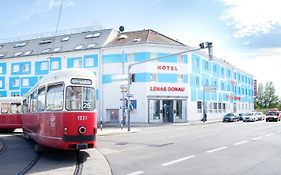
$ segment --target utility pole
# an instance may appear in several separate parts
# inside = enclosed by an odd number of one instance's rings
[[[152,62],[153,61],[158,60],[169,57],[187,53],[190,52],[198,51],[202,49],[208,48],[209,59],[211,59],[213,58],[212,47],[213,47],[212,42],[207,42],[199,44],[199,48],[192,49],[176,53],[168,55],[162,56],[163,57],[158,57],[143,61],[130,64],[129,63],[128,70],[128,75],[127,90],[127,94],[128,104],[130,104],[131,103],[130,98],[132,95],[130,90],[130,86],[134,79],[134,74],[131,74],[130,72],[132,67],[137,66],[135,65],[143,64],[148,62]],[[127,109],[128,125],[128,130],[129,132],[131,127],[130,116],[130,108]]]

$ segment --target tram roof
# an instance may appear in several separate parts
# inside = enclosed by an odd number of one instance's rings
[[[72,79],[73,78],[89,79],[93,81],[92,84],[95,85],[95,74],[91,71],[86,69],[78,68],[70,68],[72,69],[67,69],[55,71],[50,73],[46,75],[41,79],[39,80],[38,85],[44,84],[61,81],[67,81]]]

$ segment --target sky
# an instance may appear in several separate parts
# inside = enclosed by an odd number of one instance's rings
[[[59,23],[58,30],[69,30],[69,29],[86,27],[99,24],[105,28],[111,28],[118,30],[119,26],[124,26],[126,31],[130,31],[146,29],[152,29],[192,47],[197,47],[200,43],[208,41],[213,43],[213,51],[215,56],[226,61],[251,74],[257,79],[258,83],[264,83],[272,81],[277,91],[277,95],[281,96],[281,51],[281,1],[277,0],[178,0],[68,0],[63,0],[63,4]],[[0,32],[0,42],[12,38],[55,31],[57,26],[61,0],[12,0],[6,1],[2,0],[0,8],[0,19],[1,23]]]

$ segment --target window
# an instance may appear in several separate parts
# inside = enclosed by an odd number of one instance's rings
[[[29,72],[29,65],[27,64],[22,64],[22,72]]]
[[[22,106],[23,113],[27,113],[28,111],[28,100],[29,102],[28,98],[27,98],[23,100],[23,108]]]
[[[94,48],[96,44],[94,43],[90,44],[86,47],[89,48]]]
[[[221,83],[221,90],[225,90],[225,88],[224,83]]]
[[[98,37],[100,36],[100,33],[92,33],[87,35],[86,34],[85,39],[86,39]]]
[[[46,110],[51,111],[55,111],[62,110],[63,108],[63,84],[58,84],[49,86],[47,90],[46,101]]]
[[[17,64],[15,65],[13,65],[13,72],[19,72],[19,65]]]
[[[21,103],[11,103],[11,113],[13,114],[17,114],[21,112]]]
[[[52,42],[52,39],[47,39],[40,41],[39,45],[40,44],[47,44]]]
[[[94,66],[94,60],[90,58],[88,58],[87,60],[86,58],[85,65],[88,66],[90,66],[88,67]]]
[[[25,86],[29,86],[29,79],[27,78],[23,78],[22,81],[22,86],[27,87]]]
[[[199,77],[196,77],[196,85],[197,85],[201,84],[199,82]]]
[[[222,107],[221,103],[218,103],[218,107],[220,114],[222,111],[222,109],[221,111]]]
[[[21,47],[25,46],[27,43],[28,42],[22,42],[24,43],[19,43],[14,46],[14,48]]]
[[[197,101],[197,111],[198,113],[202,113],[202,102],[201,101]]]
[[[15,52],[14,56],[19,56],[24,52],[20,51],[16,53]]]
[[[222,108],[225,113],[226,111],[226,104],[224,103],[222,103]]]
[[[37,104],[37,90],[35,90],[31,95],[30,112],[36,112]]]
[[[124,34],[123,34],[119,36],[117,40],[122,40],[127,38],[128,36]]]
[[[178,78],[177,82],[182,83],[183,81],[183,76],[184,78],[183,74],[178,74]]]
[[[54,48],[53,51],[54,52],[59,52],[61,49],[61,47],[56,47],[58,48]]]
[[[208,69],[209,66],[207,60],[205,63],[205,70],[209,70]]]
[[[73,67],[76,68],[81,68],[82,67],[82,63],[81,59],[77,59],[73,60]]]
[[[83,48],[84,47],[83,43],[82,45],[78,45],[73,49],[78,50],[79,50]]]
[[[91,111],[95,109],[95,92],[94,88],[77,86],[68,86],[66,90],[66,109],[69,110],[78,110]]]
[[[61,39],[63,40],[60,41],[64,42],[69,40],[70,38],[70,36],[67,36]]]
[[[14,79],[12,83],[13,87],[18,87],[19,85],[19,79]]]
[[[52,62],[51,63],[51,69],[54,70],[59,69],[59,62],[58,61],[54,61]]]
[[[215,64],[213,67],[213,72],[216,73],[217,72],[217,68]]]
[[[196,58],[196,66],[199,67],[200,65],[199,58]]]
[[[209,104],[209,112],[212,113],[213,111],[213,103],[211,101]]]
[[[6,114],[10,112],[10,104],[8,103],[2,103],[1,106],[1,112],[2,114]]]
[[[44,111],[45,107],[45,87],[41,87],[43,88],[38,89],[38,96],[37,107],[37,111]]]
[[[26,56],[31,54],[32,52],[32,50],[28,50],[30,51],[27,51],[23,54]]]
[[[157,75],[155,74],[150,74],[150,80],[153,81],[157,81]]]
[[[135,43],[140,42],[141,38],[136,38],[132,41]]]
[[[217,112],[217,103],[215,102],[213,103],[214,107],[213,110],[214,108],[214,112]]]
[[[51,49],[49,48],[45,49],[40,53],[44,54],[49,53]]]
[[[41,62],[40,65],[40,69],[43,70],[48,70],[48,62]]]
[[[224,68],[221,68],[221,75],[224,76]]]

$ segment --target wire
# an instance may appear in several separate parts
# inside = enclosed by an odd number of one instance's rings
[[[60,5],[58,17],[56,27],[55,34],[54,32],[53,39],[54,39],[57,34],[60,22],[61,15],[63,4],[63,0],[61,0],[61,4]],[[54,48],[55,46],[55,41],[53,41],[53,45],[50,56],[46,59],[50,59],[52,57]]]

